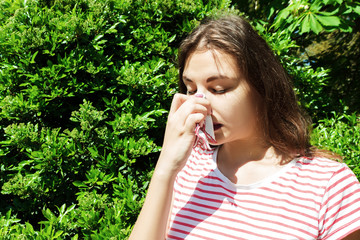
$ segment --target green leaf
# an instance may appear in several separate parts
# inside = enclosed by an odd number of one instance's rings
[[[353,10],[356,14],[360,15],[360,6],[355,6],[357,7],[353,8]]]
[[[284,9],[280,11],[277,17],[278,20],[286,19],[290,13],[291,12],[287,9]]]
[[[316,15],[311,14],[310,17],[310,27],[313,32],[317,34],[319,34],[322,30],[323,28],[319,22],[316,18]]]
[[[275,10],[275,8],[273,7],[271,7],[269,13],[267,17],[267,19],[270,19],[273,14],[274,14]]]
[[[275,21],[273,25],[275,28],[275,29],[279,28],[285,18],[286,20],[290,14],[290,12],[286,7],[285,9],[281,10],[277,16],[276,15]]]
[[[46,210],[42,210],[42,212],[45,218],[49,220],[50,221],[54,219],[55,218],[57,217],[52,213],[50,209],[44,209]]]
[[[113,25],[108,29],[106,31],[107,34],[116,33],[117,33],[117,32],[116,28],[119,23],[120,25],[120,22],[118,22]]]
[[[38,53],[38,51],[36,51],[33,55],[30,61],[31,65],[33,63],[35,63],[35,59]]]
[[[34,234],[34,229],[32,225],[30,223],[26,222],[25,221],[25,225],[27,229],[27,231],[28,231],[32,234]]]
[[[86,189],[87,185],[80,181],[74,181],[73,184],[74,186],[79,187],[85,187]]]
[[[63,231],[59,230],[61,231],[57,231],[55,235],[54,234],[53,239],[55,239],[59,237],[63,234]]]
[[[176,34],[173,35],[173,36],[169,38],[168,42],[170,43],[174,41],[176,37]]]
[[[313,15],[312,14],[312,13],[316,13],[320,11],[320,10],[323,6],[324,2],[323,4],[323,0],[317,0],[311,4],[310,7],[310,12],[313,12],[309,14]]]
[[[309,32],[310,30],[310,16],[308,15],[306,15],[304,19],[301,22],[301,29],[300,33],[302,34],[303,33]]]
[[[330,12],[326,12],[322,11],[323,12],[319,12],[317,13],[325,16],[332,16],[336,15],[340,12],[340,8],[338,8],[334,9],[334,10]]]
[[[319,20],[322,25],[327,26],[336,27],[340,25],[341,24],[340,19],[339,17],[335,16],[327,16],[317,15],[317,19]]]
[[[88,147],[89,152],[90,152],[92,157],[95,158],[99,156],[99,155],[98,151],[96,147]]]
[[[101,34],[99,35],[98,35],[94,38],[94,42],[96,42],[102,38],[103,37],[105,36]]]

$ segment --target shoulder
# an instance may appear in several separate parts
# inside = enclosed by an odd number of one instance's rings
[[[331,204],[339,204],[345,200],[353,199],[355,201],[360,201],[360,185],[359,181],[355,175],[349,167],[344,163],[342,163],[325,158],[299,158],[295,164],[295,168],[298,172],[298,176],[309,179],[315,184],[323,189],[323,206]]]
[[[306,157],[301,157],[297,159],[296,163],[305,166],[309,166],[312,168],[321,168],[319,169],[328,168],[335,168],[344,166],[346,164],[337,161],[326,158],[320,157],[314,157],[310,158]]]
[[[292,167],[288,173],[291,178],[301,183],[310,184],[327,191],[338,189],[345,189],[350,186],[360,186],[359,182],[355,175],[348,166],[344,163],[342,163],[325,158],[308,158],[302,157],[295,160]]]
[[[343,163],[325,158],[316,157],[312,158],[301,157],[296,160],[295,164],[295,168],[299,170],[299,171],[306,172],[310,174],[331,178],[334,174],[335,175],[343,173],[352,173],[352,172],[345,163]]]
[[[352,232],[360,228],[360,184],[354,173],[352,171],[345,163],[342,163],[325,158],[299,158],[295,165],[299,171],[309,178],[316,181],[316,186],[320,185],[322,189],[321,200],[319,207],[319,239],[340,239]]]

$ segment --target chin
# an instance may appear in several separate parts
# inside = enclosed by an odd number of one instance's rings
[[[218,147],[222,145],[222,143],[214,143],[216,144],[212,143],[209,145],[212,147]]]
[[[225,142],[223,137],[216,137],[216,136],[215,134],[216,143],[210,143],[211,146],[215,146],[214,147],[223,145],[226,141]]]
[[[251,139],[252,139],[250,134],[245,136],[245,134],[240,136],[239,135],[235,137],[236,136],[228,137],[220,136],[218,137],[215,135],[217,143],[212,145],[216,146],[220,146],[229,143],[244,142],[251,141]]]

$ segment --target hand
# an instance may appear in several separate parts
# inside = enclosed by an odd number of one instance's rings
[[[189,96],[182,94],[176,94],[173,99],[168,118],[162,151],[158,162],[157,171],[161,171],[163,173],[175,174],[182,169],[191,152],[195,138],[194,128],[195,129],[197,123],[202,124],[204,123],[206,116],[211,114],[211,109],[209,101],[203,98]]]
[[[195,127],[197,123],[204,123],[205,117],[211,113],[210,105],[208,100],[202,98],[180,94],[176,94],[173,99],[168,118],[165,134],[163,147],[152,178],[143,207],[129,239],[164,239],[166,234],[167,225],[172,202],[172,197],[174,182],[177,172],[181,170],[189,156],[195,140]]]

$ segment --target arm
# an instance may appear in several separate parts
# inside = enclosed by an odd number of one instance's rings
[[[190,154],[195,138],[194,130],[197,123],[202,123],[211,110],[209,103],[206,99],[191,97],[181,94],[175,94],[169,114],[162,151],[158,160],[148,191],[144,204],[136,223],[130,236],[130,240],[156,240],[165,239],[172,199],[173,185],[177,174],[184,166]]]
[[[134,227],[129,240],[156,239],[164,239],[166,233],[167,223],[171,205],[174,176],[159,173],[155,170],[154,174],[152,178],[144,204],[140,214]]]

